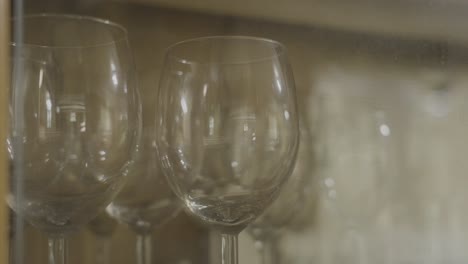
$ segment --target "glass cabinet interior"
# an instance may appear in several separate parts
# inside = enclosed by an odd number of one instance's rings
[[[25,115],[19,115],[12,105],[11,94],[34,66],[26,67],[12,44],[26,37],[24,18],[46,14],[91,17],[119,25],[126,30],[135,76],[134,84],[139,93],[143,128],[142,137],[153,137],[151,128],[156,125],[157,98],[166,49],[174,43],[193,38],[224,35],[257,37],[278,41],[286,47],[294,78],[298,104],[300,139],[298,154],[290,178],[291,185],[280,192],[278,201],[284,201],[286,206],[271,205],[271,210],[239,235],[239,263],[315,263],[319,264],[358,263],[463,263],[467,261],[468,215],[465,204],[468,199],[465,155],[468,131],[468,36],[466,32],[468,4],[460,0],[346,1],[257,0],[221,1],[201,0],[69,0],[13,0],[0,2],[0,103],[0,139],[5,143],[0,151],[0,192],[5,202],[0,211],[0,232],[8,243],[0,243],[0,262],[14,264],[51,262],[47,235],[16,212],[10,198],[24,199],[24,193],[15,191],[24,171],[13,168],[16,160],[28,153],[14,153],[10,140],[13,132],[7,124],[24,122]],[[182,209],[169,220],[147,232],[152,241],[149,261],[141,246],[148,242],[139,235],[145,226],[114,219],[109,206],[90,222],[68,235],[68,264],[153,263],[182,264],[221,263],[219,234],[199,222]],[[147,190],[152,196],[165,195],[172,191],[168,184],[149,180]],[[106,52],[113,55],[111,66],[126,60],[120,48],[95,54],[94,59]],[[63,57],[63,51],[42,55],[42,59],[72,63],[71,57]],[[63,30],[65,23],[49,27],[62,28],[59,40],[78,39],[73,32]],[[157,155],[145,154],[144,165],[160,162]],[[66,78],[61,70],[44,67],[53,77]],[[76,88],[100,77],[74,80]],[[54,32],[32,32],[40,39]],[[121,80],[113,75],[108,77],[110,85]],[[79,60],[94,56],[77,52]],[[15,67],[19,59],[24,67]],[[98,29],[89,27],[85,33]],[[217,173],[215,165],[210,173]],[[98,68],[90,63],[89,69]],[[102,74],[119,72],[110,70]],[[173,214],[165,210],[162,215]]]

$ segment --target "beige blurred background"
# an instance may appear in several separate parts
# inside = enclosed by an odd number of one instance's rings
[[[76,1],[26,0],[24,13],[77,13],[107,18],[127,27],[134,54],[143,101],[144,123],[151,122],[164,49],[175,42],[188,38],[211,35],[250,35],[275,39],[286,44],[296,80],[302,122],[309,132],[302,144],[307,144],[313,151],[301,158],[306,161],[308,173],[316,185],[290,228],[286,228],[278,246],[279,263],[315,263],[319,264],[362,263],[465,263],[468,258],[466,249],[468,234],[466,201],[468,197],[465,190],[468,183],[466,157],[468,128],[468,106],[465,102],[468,95],[468,51],[465,47],[468,4],[458,0],[360,1],[266,1],[262,0],[240,1],[139,0],[125,1],[86,0]],[[188,264],[217,263],[217,236],[181,214],[166,226],[154,232],[154,263]],[[118,226],[111,236],[111,264],[135,263],[135,237],[126,226]],[[96,251],[102,241],[88,229],[72,237],[70,252],[73,263],[94,263]],[[26,227],[26,258],[32,263],[47,263],[47,238],[32,228]],[[261,263],[252,238],[245,231],[240,238],[240,263]]]

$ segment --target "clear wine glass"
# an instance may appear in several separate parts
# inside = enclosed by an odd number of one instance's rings
[[[255,245],[261,258],[261,263],[266,264],[281,263],[280,260],[278,244],[282,234],[289,226],[293,224],[296,217],[300,217],[305,205],[310,202],[309,200],[314,199],[317,193],[316,188],[314,183],[319,183],[313,179],[313,162],[311,162],[312,153],[310,135],[306,128],[302,125],[300,129],[301,135],[300,144],[296,161],[293,171],[289,179],[281,191],[278,197],[255,221],[251,223],[247,229],[248,233],[252,236],[255,241]]]
[[[66,264],[66,234],[84,226],[108,205],[123,185],[134,154],[140,131],[140,107],[135,83],[134,68],[126,31],[123,27],[105,20],[87,17],[63,15],[34,15],[15,19],[13,23],[21,27],[23,34],[12,43],[13,65],[11,100],[11,132],[10,136],[13,178],[8,203],[15,212],[34,226],[49,234],[49,261],[53,264]]]
[[[128,181],[122,190],[106,209],[111,216],[119,221],[128,225],[137,235],[136,252],[137,250],[137,264],[150,264],[152,255],[151,233],[154,229],[162,226],[177,215],[181,208],[180,202],[170,188],[157,161],[154,137],[154,133],[144,133],[141,142],[138,146],[136,157],[131,170],[129,170]]]
[[[285,46],[275,41],[253,37],[233,36],[217,36],[187,40],[171,46],[167,51],[158,95],[157,118],[157,146],[163,169],[175,193],[183,202],[187,211],[200,221],[221,232],[222,236],[222,264],[237,263],[237,234],[264,211],[275,199],[292,171],[298,148],[299,134],[294,82],[287,58]]]

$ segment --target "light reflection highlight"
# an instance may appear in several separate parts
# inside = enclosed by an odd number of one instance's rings
[[[180,102],[183,113],[186,114],[188,113],[188,108],[187,103],[185,97],[182,97]]]
[[[379,129],[381,134],[384,136],[389,136],[391,133],[389,126],[385,124],[381,124],[383,125],[380,125]]]

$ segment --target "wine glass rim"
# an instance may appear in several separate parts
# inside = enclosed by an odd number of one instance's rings
[[[14,47],[29,47],[33,48],[54,49],[79,49],[96,48],[108,46],[123,41],[127,41],[128,32],[126,28],[119,24],[109,20],[92,16],[69,14],[43,13],[39,13],[37,14],[32,14],[24,15],[20,17],[15,17],[11,18],[12,22],[20,20],[32,19],[39,18],[58,18],[72,20],[80,20],[109,26],[120,31],[119,35],[121,36],[111,41],[107,41],[99,43],[88,45],[46,45],[27,43],[19,43],[14,41],[10,41],[10,45]]]
[[[281,57],[286,53],[286,49],[285,45],[278,41],[267,38],[251,36],[241,35],[216,35],[212,36],[206,36],[194,38],[186,39],[175,43],[169,46],[166,50],[167,56],[171,58],[180,63],[185,64],[191,65],[195,64],[202,65],[214,64],[225,65],[238,65],[245,64],[258,63],[266,61],[276,57],[276,58]],[[215,63],[211,62],[209,63],[205,63],[187,59],[182,58],[175,55],[171,54],[171,51],[180,46],[185,44],[208,40],[214,40],[217,39],[247,40],[260,42],[267,43],[274,46],[279,47],[280,52],[276,54],[269,56],[260,57],[255,59],[248,60],[235,62],[219,62]]]

